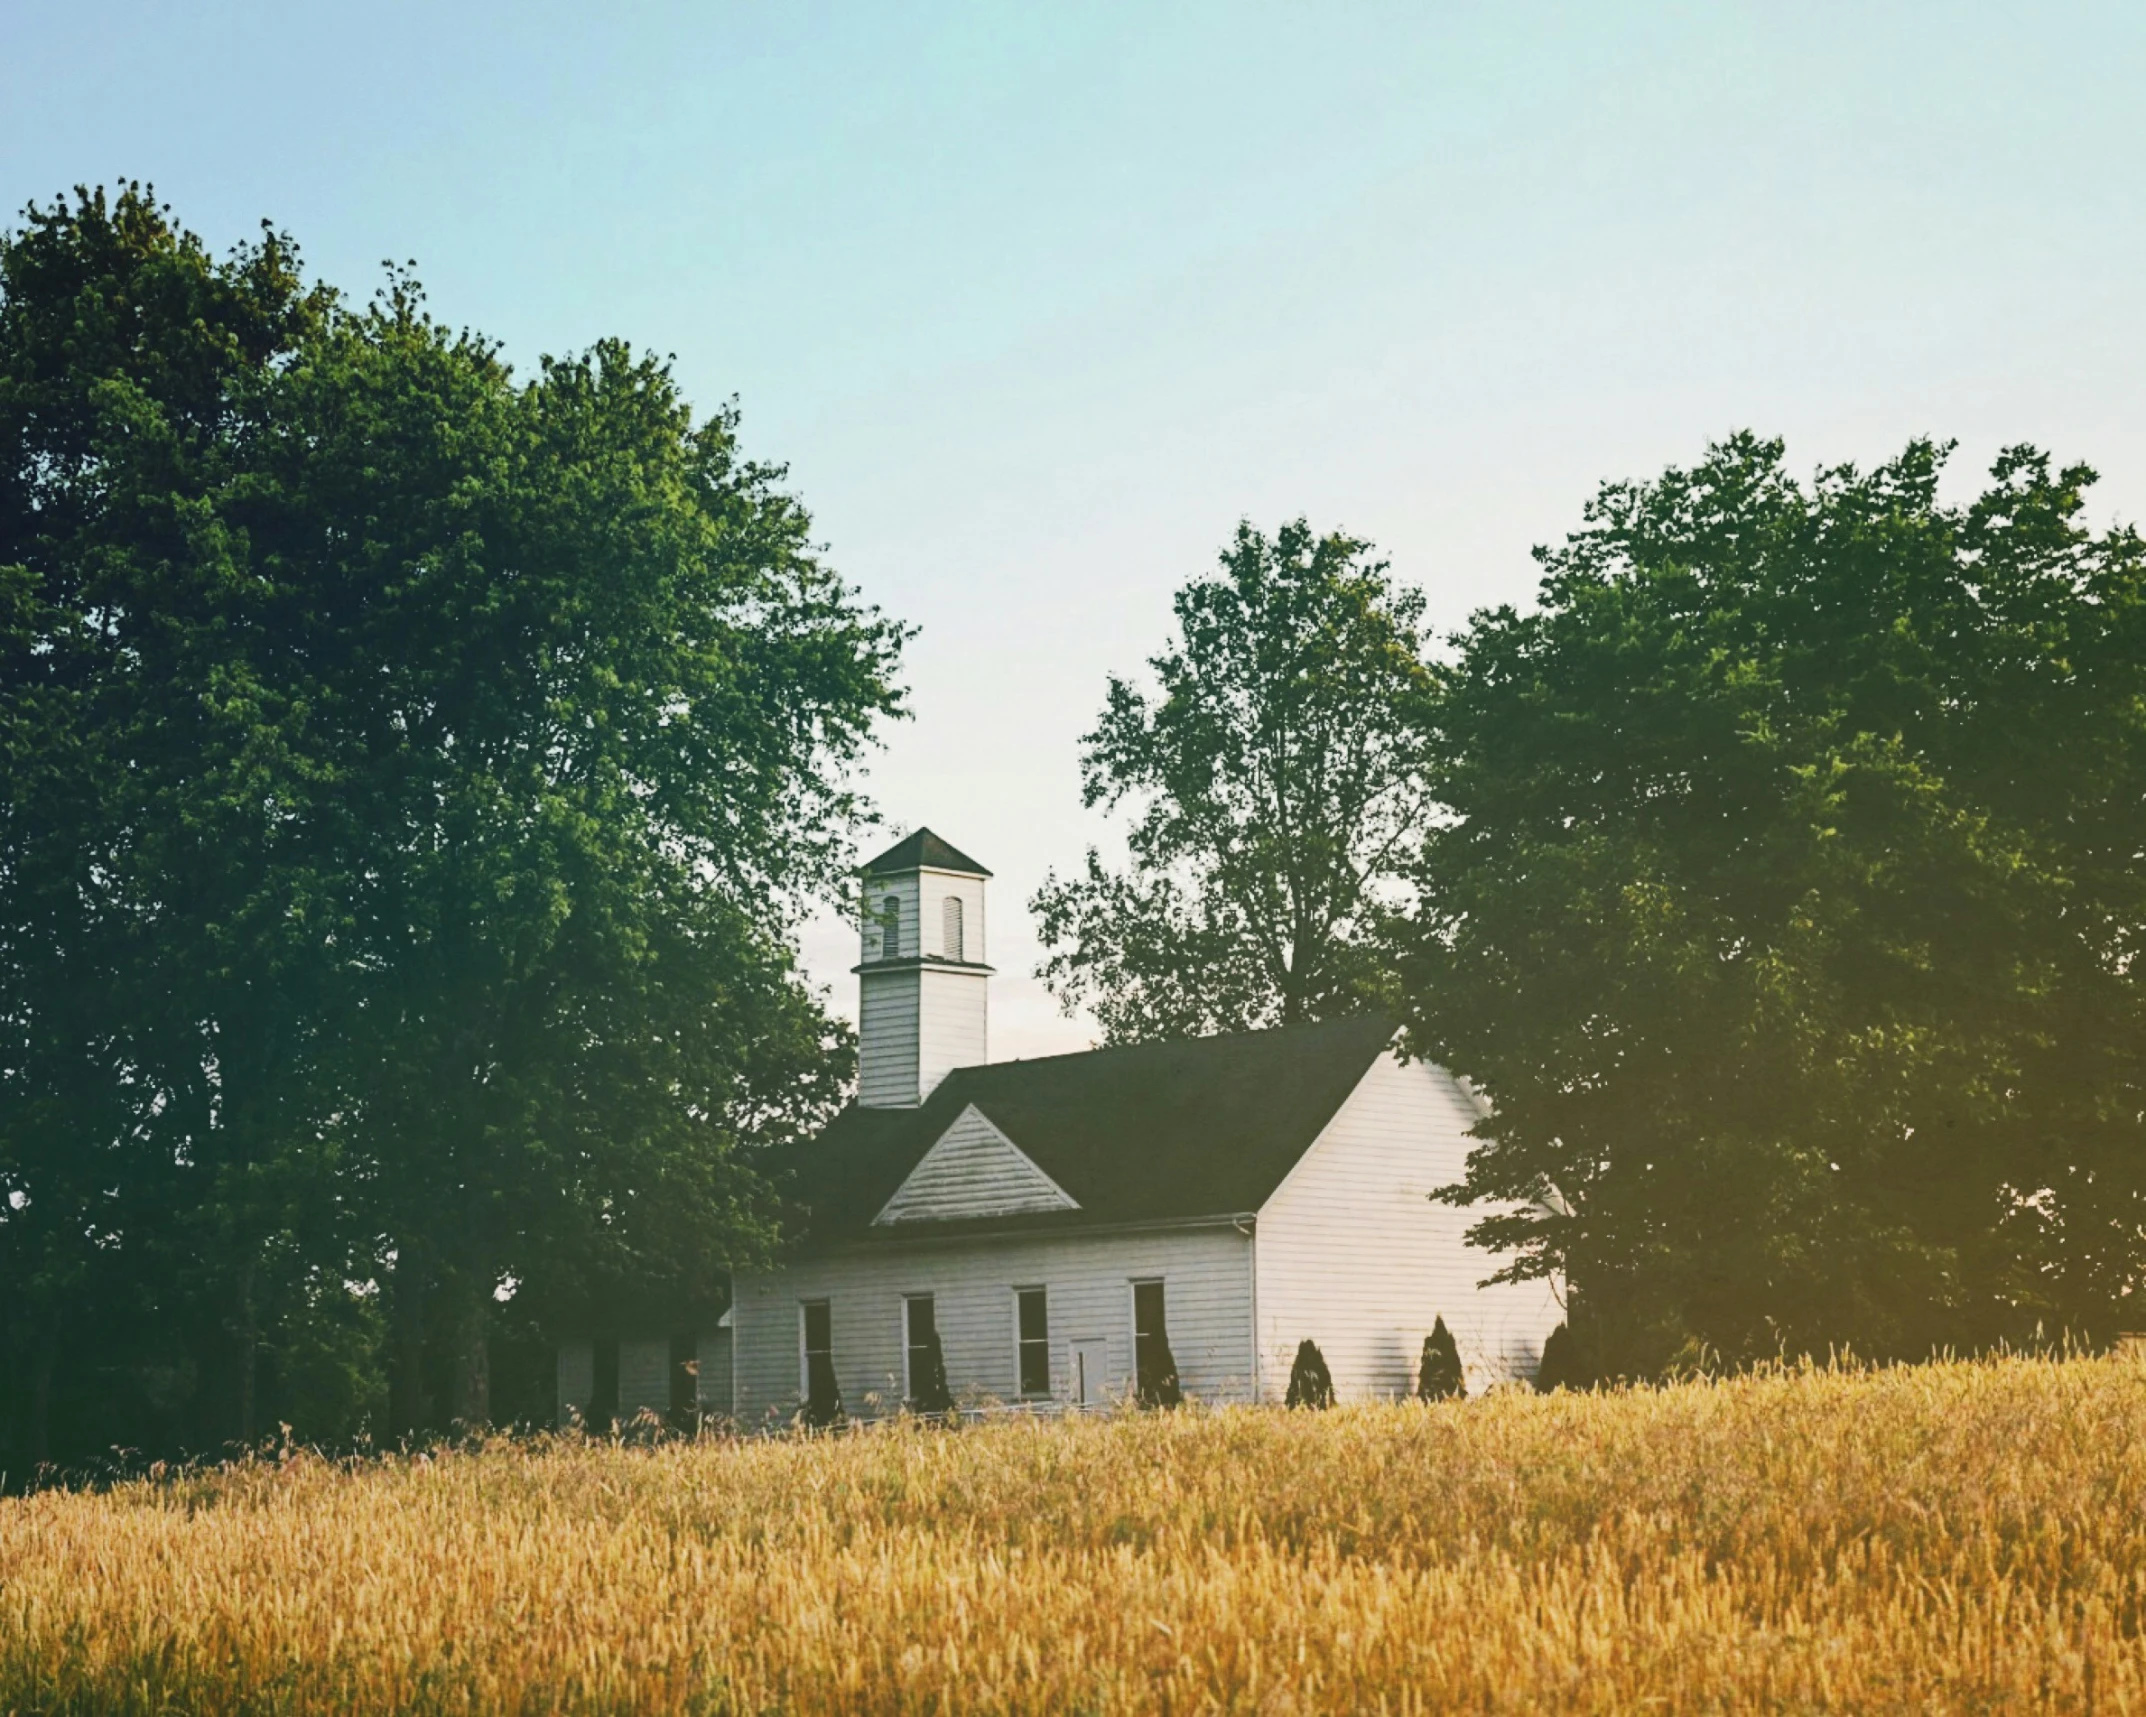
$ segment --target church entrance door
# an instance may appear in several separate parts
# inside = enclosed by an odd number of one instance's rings
[[[1071,1342],[1069,1367],[1073,1403],[1083,1409],[1109,1406],[1108,1343],[1104,1339]]]

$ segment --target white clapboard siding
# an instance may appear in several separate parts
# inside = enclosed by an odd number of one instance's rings
[[[916,879],[922,943],[905,948],[904,952],[976,964],[986,962],[984,920],[985,880],[925,869]],[[950,898],[962,902],[962,945],[958,950],[947,946],[945,938],[946,916],[943,903]]]
[[[859,1101],[873,1106],[915,1106],[954,1068],[982,1064],[987,1058],[987,978],[981,971],[924,967],[862,974],[859,1034]]]
[[[1062,1402],[1069,1392],[1069,1344],[1103,1339],[1117,1392],[1129,1387],[1134,1371],[1131,1282],[1160,1277],[1165,1283],[1167,1331],[1186,1393],[1208,1401],[1247,1400],[1252,1376],[1250,1238],[1226,1226],[1123,1234],[977,1240],[951,1247],[901,1246],[798,1262],[766,1273],[739,1273],[733,1307],[737,1417],[748,1426],[786,1420],[800,1405],[801,1304],[821,1298],[831,1303],[834,1372],[848,1413],[862,1418],[899,1409],[903,1388],[903,1298],[930,1292],[951,1386],[959,1400],[1017,1400],[1016,1288],[1040,1286],[1047,1290],[1053,1395]]]
[[[593,1342],[587,1340],[568,1340],[557,1347],[557,1423],[562,1429],[579,1425],[595,1391]]]
[[[1545,1339],[1563,1315],[1547,1284],[1477,1286],[1504,1258],[1465,1244],[1464,1233],[1483,1213],[1430,1202],[1429,1192],[1461,1178],[1478,1109],[1444,1070],[1388,1055],[1376,1062],[1315,1143],[1258,1214],[1257,1295],[1263,1394],[1279,1399],[1300,1340],[1316,1341],[1343,1398],[1402,1395],[1414,1389],[1421,1343],[1441,1315],[1456,1339],[1473,1390],[1503,1378],[1532,1377]]]
[[[860,933],[861,961],[926,957],[961,960],[974,964],[985,963],[985,883],[983,879],[925,869],[870,880],[864,888]],[[962,946],[957,950],[946,945],[944,902],[951,898],[962,902]],[[891,897],[899,908],[899,943],[890,953],[884,939],[884,907]]]
[[[915,958],[921,950],[919,940],[921,903],[919,874],[908,871],[889,877],[868,879],[863,894],[864,909],[861,928],[862,960],[868,962],[893,958]],[[889,951],[883,939],[883,906],[890,897],[899,904],[898,946]]]
[[[727,1415],[732,1411],[733,1399],[731,1335],[730,1329],[719,1327],[699,1333],[696,1344],[698,1405],[704,1413]]]
[[[870,879],[864,889],[860,940],[859,1101],[869,1106],[898,1107],[918,1105],[951,1069],[983,1064],[988,1057],[984,879],[925,869]],[[963,967],[874,970],[875,964],[888,960],[962,960]],[[960,946],[947,945],[948,901],[960,902]],[[891,899],[899,914],[899,937],[890,949],[884,931],[884,911]]]
[[[972,1103],[966,1106],[910,1173],[874,1221],[881,1226],[925,1220],[948,1220],[1078,1208],[1077,1204]]]
[[[914,1106],[920,1099],[918,1021],[922,973],[914,969],[862,974],[859,1034],[859,1102],[871,1106]]]
[[[987,980],[983,973],[959,970],[936,970],[928,967],[920,973],[917,1080],[920,1098],[927,1095],[954,1068],[981,1065],[987,1060]]]

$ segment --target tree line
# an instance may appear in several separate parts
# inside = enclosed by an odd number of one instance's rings
[[[850,1045],[797,973],[792,932],[805,902],[840,885],[861,811],[850,770],[877,723],[899,713],[902,628],[863,604],[820,560],[781,471],[744,455],[734,411],[696,420],[664,364],[616,342],[515,375],[491,341],[434,321],[407,269],[362,305],[305,276],[292,241],[274,229],[218,259],[137,185],[32,207],[0,244],[0,1332],[6,1363],[3,1466],[129,1446],[155,1453],[260,1438],[285,1421],[316,1438],[494,1418],[493,1357],[512,1333],[655,1283],[673,1297],[720,1297],[721,1265],[769,1246],[779,1210],[755,1157],[840,1104]]]
[[[794,930],[809,901],[840,896],[863,819],[854,768],[881,723],[900,715],[902,628],[826,567],[780,469],[746,457],[734,409],[696,418],[665,365],[615,341],[516,375],[490,340],[437,323],[407,269],[361,305],[313,279],[276,229],[220,259],[133,185],[31,207],[0,250],[0,1469],[127,1447],[159,1454],[260,1438],[282,1422],[318,1439],[549,1413],[548,1332],[722,1300],[725,1270],[779,1246],[784,1205],[764,1158],[846,1099],[853,1046],[797,971]],[[1943,445],[1796,478],[1779,443],[1740,434],[1650,481],[1606,484],[1565,542],[1541,550],[1538,597],[1432,636],[1424,594],[1348,533],[1241,525],[1215,570],[1178,591],[1175,631],[1141,677],[1114,677],[1082,755],[1086,803],[1125,818],[1122,862],[1093,852],[1034,896],[1051,988],[1119,1042],[1380,1012],[1493,1101],[1453,1201],[1492,1201],[1474,1237],[1571,1296],[1558,1364],[1576,1378],[1850,1345],[1873,1357],[2131,1325],[2146,1243],[2139,941],[2146,935],[2146,548],[2131,529],[2088,526],[2089,469],[2008,450],[1972,499],[1945,498]]]
[[[1116,677],[1083,752],[1087,803],[1129,812],[1122,865],[1095,852],[1033,900],[1050,951],[1040,975],[1114,1040],[1255,1028],[1383,1008],[1403,1022],[1411,1049],[1465,1077],[1494,1103],[1451,1201],[1494,1203],[1470,1236],[1507,1256],[1499,1276],[1566,1283],[1571,1311],[1558,1362],[1569,1376],[1649,1376],[1673,1366],[1852,1348],[1873,1358],[2133,1327],[2146,1252],[2146,1027],[2138,959],[2146,927],[2146,549],[2133,528],[2090,529],[2083,504],[2095,473],[2022,447],[2004,452],[1972,500],[1940,494],[1947,447],[1919,440],[1873,470],[1830,466],[1799,482],[1777,442],[1741,434],[1651,481],[1605,484],[1565,543],[1542,549],[1536,603],[1479,612],[1449,640],[1426,635],[1423,596],[1348,534],[1241,527],[1213,575],[1187,584],[1148,685]]]

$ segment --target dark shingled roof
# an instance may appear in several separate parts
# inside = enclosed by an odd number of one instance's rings
[[[1390,1020],[1367,1018],[956,1069],[915,1109],[848,1108],[814,1138],[783,1153],[788,1195],[808,1212],[802,1237],[809,1248],[988,1229],[1060,1229],[1223,1216],[1258,1210],[1286,1176],[1396,1034]],[[1080,1205],[1081,1209],[940,1223],[912,1222],[875,1230],[871,1222],[945,1129],[972,1103]]]
[[[895,873],[925,867],[989,877],[992,873],[927,829],[921,828],[866,864],[863,869],[866,874]]]

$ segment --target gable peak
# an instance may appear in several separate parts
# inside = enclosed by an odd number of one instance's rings
[[[1076,1210],[1080,1205],[973,1103],[968,1103],[930,1147],[873,1220],[873,1226]]]

